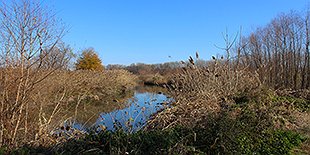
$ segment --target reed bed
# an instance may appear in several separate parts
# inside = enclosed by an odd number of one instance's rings
[[[100,72],[82,70],[84,71],[68,71],[58,70],[47,76],[47,71],[39,71],[34,78],[43,79],[40,83],[32,86],[25,90],[27,95],[23,101],[23,104],[27,107],[21,107],[20,115],[22,116],[19,123],[23,125],[17,130],[14,144],[6,143],[10,141],[10,131],[14,126],[9,124],[12,120],[9,118],[2,118],[3,135],[2,136],[3,142],[2,146],[6,148],[17,147],[27,144],[34,146],[38,146],[40,145],[49,146],[56,143],[55,138],[50,134],[52,130],[60,127],[64,122],[66,120],[70,119],[74,121],[78,119],[88,120],[90,116],[95,116],[102,112],[107,112],[124,107],[125,105],[115,102],[114,99],[126,98],[126,94],[132,90],[136,85],[137,76],[123,70],[106,71]],[[5,89],[12,94],[7,94],[14,96],[16,87],[13,76],[8,83],[12,86]],[[1,101],[8,103],[7,107],[13,107],[14,97],[10,100]],[[97,107],[97,112],[95,115],[95,111],[87,111],[92,107]],[[85,112],[86,110],[88,115],[81,116],[77,114]],[[4,114],[9,113],[6,109],[2,109]],[[10,74],[18,77],[18,73]],[[46,76],[44,78],[39,76]],[[35,79],[30,80],[35,81]]]
[[[236,104],[236,100],[246,98],[250,98],[256,96],[262,88],[260,81],[257,74],[249,73],[246,68],[234,68],[229,62],[222,59],[215,59],[210,63],[208,67],[197,67],[191,57],[189,60],[190,64],[182,68],[182,72],[175,75],[172,79],[172,83],[169,88],[172,95],[176,101],[173,105],[173,107],[158,114],[151,124],[157,127],[162,128],[178,125],[192,126],[211,113],[214,114],[221,112],[223,108]],[[158,118],[158,122],[156,122]]]
[[[149,122],[146,130],[160,130],[164,131],[173,129],[178,126],[187,127],[193,129],[203,129],[206,135],[198,137],[204,147],[199,149],[207,154],[228,153],[232,152],[246,154],[258,153],[269,154],[279,154],[291,152],[293,148],[300,145],[305,139],[296,137],[284,142],[282,138],[286,139],[287,133],[281,132],[297,132],[308,138],[309,134],[304,132],[310,130],[309,121],[303,118],[309,118],[310,105],[309,94],[309,90],[276,90],[262,83],[259,78],[261,76],[255,72],[251,71],[246,67],[237,66],[233,61],[213,58],[213,61],[206,67],[199,67],[195,65],[195,61],[190,56],[189,63],[182,70],[182,72],[175,75],[169,88],[170,92],[175,100],[171,107],[164,110],[155,115]],[[281,141],[282,149],[275,145],[276,141]],[[305,142],[304,148],[307,148],[309,142]],[[305,149],[300,152],[309,152],[309,149]]]

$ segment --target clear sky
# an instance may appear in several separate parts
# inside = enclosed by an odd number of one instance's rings
[[[242,34],[246,34],[259,27],[267,24],[280,13],[293,10],[300,11],[304,11],[310,3],[310,0],[203,0],[46,0],[49,6],[56,11],[58,17],[62,19],[67,25],[69,31],[64,38],[64,41],[72,47],[76,53],[85,48],[92,47],[99,53],[104,65],[111,64],[123,64],[127,65],[138,62],[147,63],[158,63],[172,61],[186,60],[188,56],[194,55],[197,50],[203,59],[209,59],[213,55],[224,53],[213,45],[222,46],[226,45],[221,34],[227,31],[232,36],[239,32],[241,25],[243,30]]]

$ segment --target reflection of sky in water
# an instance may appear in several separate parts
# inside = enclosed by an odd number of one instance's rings
[[[145,124],[152,114],[156,113],[159,110],[163,109],[165,104],[161,104],[163,103],[171,101],[171,99],[167,98],[167,96],[163,94],[158,94],[146,92],[147,93],[141,93],[135,92],[134,96],[133,98],[128,100],[127,102],[128,102],[129,107],[126,108],[121,110],[117,110],[109,113],[104,113],[100,114],[100,116],[97,120],[96,124],[99,125],[104,125],[107,129],[108,130],[116,130],[115,125],[122,128],[123,129],[128,132],[131,132],[136,131],[142,128]]]

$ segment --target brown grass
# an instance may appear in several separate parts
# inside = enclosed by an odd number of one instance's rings
[[[27,105],[27,109],[21,111],[24,116],[21,120],[21,124],[25,124],[28,129],[26,135],[24,129],[18,130],[17,135],[18,139],[15,141],[20,145],[27,143],[41,145],[48,145],[54,142],[54,141],[49,132],[60,126],[64,121],[68,119],[85,121],[96,118],[100,112],[108,112],[118,108],[126,106],[113,100],[117,99],[126,97],[126,93],[133,89],[136,85],[137,77],[129,72],[121,70],[99,72],[93,71],[57,71],[51,74],[38,84],[31,87],[31,91],[27,92],[27,98],[23,102]],[[5,89],[14,96],[17,85],[15,85],[13,80],[10,87]],[[5,134],[9,131],[11,125],[7,124],[4,124]],[[39,72],[35,78],[40,79],[41,75],[45,75],[45,71],[42,71],[42,74]],[[4,119],[4,122],[10,123],[11,119]],[[5,142],[9,140],[10,137],[3,137]],[[82,112],[88,112],[81,116]],[[5,143],[1,145],[10,145]],[[17,77],[18,75],[11,73]],[[15,101],[13,97],[11,101]],[[10,103],[8,100],[4,102]]]
[[[50,131],[56,127],[54,126],[60,126],[63,122],[65,120],[69,118],[75,121],[75,120],[83,122],[92,121],[88,119],[94,120],[100,112],[109,112],[126,106],[119,102],[115,102],[115,99],[126,98],[126,94],[136,86],[136,81],[137,77],[126,71],[122,70],[106,71],[102,72],[90,71],[85,70],[83,71],[63,72],[59,72],[47,78],[44,83],[37,88],[38,92],[35,97],[39,101],[46,101],[41,104],[43,113],[39,115],[47,115],[57,118],[47,123],[46,129]],[[63,99],[60,105],[59,103],[59,98],[62,94]],[[52,109],[56,109],[54,114]]]
[[[235,98],[252,95],[255,95],[255,92],[262,88],[257,75],[249,73],[246,68],[236,69],[231,67],[228,62],[221,60],[215,60],[207,67],[199,68],[193,62],[188,66],[183,68],[183,72],[176,74],[173,78],[170,91],[176,101],[173,105],[173,107],[158,114],[150,124],[154,127],[164,128],[179,125],[191,126],[196,124],[211,113],[215,114],[221,111],[221,109],[235,103]]]
[[[148,85],[162,86],[167,84],[168,82],[168,78],[159,74],[160,73],[155,73],[157,74],[152,74],[140,75],[139,78],[143,83],[143,84]]]
[[[309,119],[309,90],[278,90],[274,91],[273,88],[262,84],[259,78],[261,76],[245,67],[236,66],[230,61],[216,59],[206,67],[197,67],[193,59],[189,58],[190,64],[183,68],[183,72],[175,74],[170,88],[170,92],[175,100],[172,107],[164,110],[156,115],[148,123],[147,129],[160,129],[164,130],[178,126],[194,127],[201,127],[207,130],[214,129],[214,144],[218,143],[222,149],[231,145],[239,138],[234,135],[238,135],[240,131],[247,130],[247,135],[253,135],[252,139],[261,135],[255,135],[260,131],[285,130],[297,131],[308,138],[299,149],[293,151],[307,154],[309,152]],[[244,124],[239,127],[237,124]]]

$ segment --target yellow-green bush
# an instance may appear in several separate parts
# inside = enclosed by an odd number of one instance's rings
[[[79,70],[89,70],[102,71],[104,68],[100,59],[96,52],[91,48],[90,48],[83,51],[82,54],[77,61],[76,65],[76,69]]]

